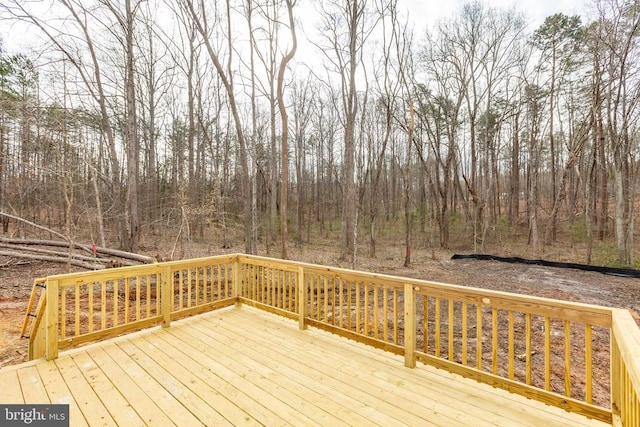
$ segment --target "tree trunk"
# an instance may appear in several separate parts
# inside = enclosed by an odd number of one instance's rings
[[[288,259],[288,211],[287,207],[288,199],[288,138],[289,134],[288,123],[288,116],[284,102],[284,74],[288,64],[293,58],[297,49],[297,41],[295,29],[295,24],[293,16],[293,9],[294,1],[290,0],[286,0],[289,24],[292,40],[292,45],[290,49],[282,59],[279,67],[277,81],[277,98],[282,127],[281,144],[281,182],[280,215],[281,237],[281,259]]]

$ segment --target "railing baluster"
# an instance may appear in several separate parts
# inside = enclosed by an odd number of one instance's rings
[[[350,330],[352,329],[352,283],[347,281],[347,329]]]
[[[585,378],[586,382],[585,387],[585,401],[590,404],[592,403],[593,382],[592,359],[592,332],[591,325],[587,323],[585,326]]]
[[[190,274],[193,271],[194,292],[195,294],[194,302],[195,306],[199,305],[200,296],[199,275],[199,268],[194,268],[189,270]]]
[[[394,320],[393,323],[393,342],[394,344],[398,344],[399,340],[399,333],[398,329],[399,329],[398,323],[399,318],[398,311],[398,290],[394,288],[393,293],[393,306],[394,304],[393,313]]]
[[[468,356],[468,306],[466,302],[463,302],[462,305],[462,336],[462,358],[461,363],[466,366],[468,362],[467,360]]]
[[[100,281],[101,285],[101,330],[106,330],[107,314],[106,293],[107,281]]]
[[[260,267],[252,265],[250,271],[250,275],[249,279],[252,284],[256,296],[255,297],[256,301],[261,301],[262,297],[262,292],[260,288],[258,274],[259,274],[258,269]],[[222,284],[222,276],[223,272],[221,270],[219,279],[220,283],[220,290],[219,299],[224,298]]]
[[[118,325],[119,323],[119,279],[114,279],[113,282],[113,318],[114,316],[113,323],[114,327]]]
[[[93,294],[94,290],[95,282],[91,282],[91,283],[88,287],[88,331],[89,333],[93,332],[94,326],[93,312],[94,310],[94,298]]]
[[[515,346],[514,337],[514,314],[512,310],[509,310],[508,313],[508,375],[509,379],[514,379]]]
[[[525,316],[525,365],[526,374],[525,383],[530,386],[532,382],[532,317],[530,313],[526,313]]]
[[[323,289],[324,309],[324,322],[328,322],[328,302],[329,298],[328,297],[328,287],[327,278],[325,275],[323,278]]]
[[[492,373],[496,376],[498,369],[498,312],[497,308],[493,307],[492,310]]]
[[[332,314],[332,325],[336,325],[337,307],[336,308],[337,300],[336,294],[337,288],[337,282],[340,280],[334,277],[331,280],[331,284],[332,306],[331,310]]]
[[[370,309],[369,304],[369,284],[366,282],[363,283],[364,300],[363,304],[364,308],[363,313],[364,328],[364,332],[363,332],[365,336],[369,336],[369,318],[370,312],[369,314]]]
[[[453,361],[454,359],[454,302],[452,298],[448,298],[448,323],[447,327],[448,331],[448,360]]]
[[[61,339],[65,340],[67,333],[66,329],[67,325],[67,309],[66,296],[67,288],[63,286],[60,290],[60,314],[61,324],[60,331]]]
[[[383,290],[383,297],[382,295],[383,301],[383,340],[388,343],[388,291],[386,287],[384,287]]]
[[[550,369],[551,350],[550,346],[551,328],[551,324],[549,316],[545,316],[544,321],[544,389],[548,391],[550,388]]]
[[[266,268],[266,272],[268,280],[267,281],[269,285],[271,292],[271,301],[268,303],[273,306],[277,306],[277,288],[275,284],[275,273],[274,269],[270,268]]]
[[[440,297],[435,297],[435,337],[434,335],[435,343],[435,357],[441,357],[441,305]]]
[[[75,304],[74,308],[75,312],[75,316],[74,335],[76,336],[80,335],[80,284],[76,284],[74,288],[75,296]]]
[[[129,322],[129,316],[130,300],[129,296],[130,290],[130,280],[127,276],[124,280],[125,289],[124,294],[124,304],[125,308],[124,313],[124,321],[123,323],[125,324]]]
[[[141,314],[141,280],[140,276],[136,276],[135,278],[136,284],[136,321],[140,320]]]
[[[178,275],[179,296],[179,300],[178,309],[182,309],[184,305],[183,304],[183,271],[180,267]]]
[[[429,345],[428,341],[429,337],[429,310],[428,301],[429,297],[425,294],[423,297],[423,351],[428,354],[429,349]]]
[[[570,369],[571,361],[571,328],[570,321],[566,320],[564,322],[564,381],[565,395],[569,397],[571,396],[571,367]]]
[[[344,281],[341,279],[337,279],[339,284],[339,315],[338,313],[339,321],[339,327],[342,328],[344,327],[343,314],[344,294],[343,296],[344,290]]]
[[[379,305],[378,286],[376,285],[372,285],[374,286],[373,291],[373,302],[374,300],[373,307],[374,312],[373,321],[373,338],[378,339],[379,337],[379,330],[378,319]]]
[[[482,368],[482,363],[483,341],[483,311],[482,306],[479,302],[476,307],[476,369],[481,370]]]
[[[356,313],[355,324],[356,332],[360,333],[360,284],[357,280],[355,283],[356,299],[355,304],[356,306],[356,310],[355,315]]]

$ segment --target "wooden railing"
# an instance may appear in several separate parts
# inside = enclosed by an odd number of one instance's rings
[[[611,362],[612,370],[611,380],[612,388],[611,392],[613,419],[613,426],[640,426],[640,332],[634,320],[627,310],[613,309],[612,314]]]
[[[234,304],[237,299],[232,290],[234,255],[103,270],[86,273],[75,273],[48,277],[44,283],[46,290],[39,299],[37,313],[28,335],[30,342],[29,351],[31,359],[42,357],[49,359],[56,358],[59,350],[91,341],[99,340],[133,330],[160,324],[167,327],[172,320]],[[34,286],[33,299],[38,287]]]
[[[169,325],[171,320],[236,303],[251,305],[297,320],[302,329],[312,325],[405,357],[405,365],[413,368],[418,361],[609,423],[626,426],[639,426],[640,332],[627,311],[397,277],[246,255],[216,257],[49,277],[30,334],[30,354],[33,358],[45,356],[49,359],[56,357],[58,349],[157,324]]]

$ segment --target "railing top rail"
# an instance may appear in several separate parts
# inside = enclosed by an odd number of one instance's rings
[[[219,262],[232,262],[237,258],[237,254],[223,255],[183,260],[170,261],[166,262],[123,267],[110,269],[70,273],[48,276],[47,280],[55,279],[59,281],[59,286],[68,286],[95,280],[102,280],[116,276],[120,277],[149,274],[161,268],[172,267],[181,267],[185,268],[199,266],[206,263]]]

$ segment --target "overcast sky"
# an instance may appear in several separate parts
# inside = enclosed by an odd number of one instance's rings
[[[573,15],[577,14],[583,16],[583,23],[586,16],[588,0],[486,0],[486,4],[491,6],[509,9],[514,6],[519,10],[525,13],[533,29],[541,25],[546,17],[555,13],[563,13],[567,15]],[[426,25],[430,26],[440,18],[452,16],[461,6],[466,1],[460,0],[399,0],[402,8],[410,11],[410,15],[416,25],[416,30],[421,31]]]
[[[560,12],[569,15],[577,14],[582,16],[584,23],[591,0],[484,0],[489,6],[509,9],[514,6],[525,14],[530,25],[529,29],[533,31],[543,23],[545,17]],[[416,34],[420,35],[427,26],[431,27],[435,22],[444,17],[451,17],[467,0],[399,0],[400,11],[408,11],[410,18],[414,21]],[[20,28],[10,27],[7,22],[0,22],[0,36],[4,40],[5,46],[16,49],[25,44],[24,33],[20,35]],[[305,0],[301,5],[303,10],[309,8],[315,0]]]

